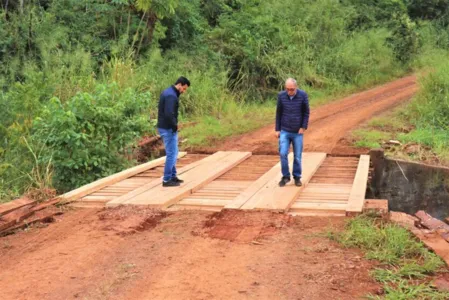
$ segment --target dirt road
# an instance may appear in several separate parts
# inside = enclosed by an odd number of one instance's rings
[[[80,210],[66,214],[57,224],[52,224],[47,228],[35,229],[0,239],[0,299],[236,299],[358,299],[368,293],[376,293],[380,287],[368,276],[373,264],[363,259],[362,254],[355,250],[341,248],[325,236],[326,231],[332,228],[337,231],[342,230],[343,218],[294,218],[278,214],[266,213],[235,213],[218,215],[202,212],[178,212],[165,217],[157,224],[149,219],[138,221],[135,213],[128,211],[118,211],[105,217],[103,213],[92,210]]]
[[[233,212],[219,215],[203,212],[177,212],[168,215],[143,209],[119,208],[106,211],[91,209],[68,211],[47,227],[30,229],[16,234],[0,238],[0,299],[176,299],[358,299],[366,294],[379,292],[379,286],[368,276],[373,263],[364,260],[357,250],[343,249],[325,236],[329,229],[342,230],[344,218],[295,218],[278,214]],[[309,129],[306,135],[306,151],[337,152],[339,139],[350,129],[374,115],[389,109],[410,98],[417,89],[414,77],[408,77],[384,86],[340,100],[313,110]],[[277,142],[273,135],[273,127],[269,126],[252,133],[226,141],[220,148],[224,150],[248,150],[257,153],[277,153]]]
[[[415,76],[409,76],[381,86],[368,90],[311,110],[311,116],[308,129],[304,136],[304,143],[305,151],[317,151],[335,154],[343,155],[356,153],[360,151],[339,143],[346,133],[376,115],[389,110],[409,99],[415,94],[418,88]],[[274,136],[274,116],[273,119],[273,124],[265,127],[253,132],[229,139],[219,146],[220,150],[228,150],[251,151],[255,154],[278,154],[278,148],[277,140]],[[216,146],[210,148],[197,149],[204,152],[215,152]]]

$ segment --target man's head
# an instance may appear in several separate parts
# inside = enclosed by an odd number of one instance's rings
[[[185,92],[190,85],[190,81],[185,77],[181,76],[182,77],[179,77],[175,83],[175,87],[179,92],[181,94]]]
[[[292,78],[288,78],[285,83],[285,89],[287,92],[289,96],[294,96],[296,94],[297,88],[297,82],[296,80]]]

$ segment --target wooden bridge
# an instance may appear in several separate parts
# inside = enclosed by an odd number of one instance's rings
[[[212,155],[207,155],[180,153],[178,163],[178,176],[185,181],[180,187],[163,187],[161,183],[165,157],[157,159],[99,180],[63,195],[64,200],[73,202],[74,207],[112,207],[122,205],[143,205],[171,211],[188,209],[218,211],[225,209],[252,210],[266,210],[290,213],[296,215],[346,215],[362,212],[369,171],[369,156],[363,155],[359,157],[336,157],[328,156],[324,153],[303,153],[303,187],[296,187],[292,181],[284,187],[277,186],[281,176],[281,168],[278,156],[260,155],[253,155],[249,152],[227,152],[219,151]],[[294,157],[289,154],[290,166]]]

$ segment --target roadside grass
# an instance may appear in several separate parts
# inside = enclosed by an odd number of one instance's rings
[[[408,103],[394,110],[372,119],[355,130],[351,134],[351,139],[354,146],[362,148],[384,148],[387,155],[398,158],[413,161],[422,161],[445,165],[449,165],[449,130],[440,130],[436,128],[426,127],[417,127],[413,122],[412,108],[411,107],[412,103]],[[384,144],[390,140],[397,140],[402,145]]]
[[[328,236],[333,240],[348,248],[356,247],[365,252],[365,257],[370,260],[377,260],[380,266],[371,272],[371,276],[378,282],[383,284],[384,296],[367,295],[367,299],[449,299],[449,293],[435,290],[432,285],[432,276],[444,271],[444,263],[438,256],[426,249],[422,243],[417,241],[412,234],[400,226],[375,218],[362,215],[348,221],[343,232],[329,232]]]
[[[391,133],[377,130],[375,129],[359,129],[354,131],[353,132],[353,136],[357,139],[355,143],[356,147],[365,148],[377,148],[381,146],[382,142],[391,139],[392,135]]]
[[[265,104],[246,104],[240,105],[236,103],[228,103],[219,115],[203,116],[193,120],[198,123],[194,126],[188,127],[180,131],[180,134],[185,141],[182,147],[202,146],[209,145],[228,137],[245,133],[274,122],[275,107],[269,103]]]
[[[449,63],[447,59],[447,52],[438,54],[438,60],[432,59],[429,63],[429,70],[421,73],[419,80],[420,89],[416,96],[408,103],[361,126],[359,130],[354,131],[352,135],[354,145],[360,147],[373,147],[384,146],[387,153],[400,158],[417,161],[425,161],[449,166]],[[401,142],[401,146],[382,145],[382,138],[386,136]],[[423,56],[423,60],[431,58]]]

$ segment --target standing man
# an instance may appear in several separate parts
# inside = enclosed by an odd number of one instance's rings
[[[178,153],[178,120],[179,98],[180,94],[184,93],[190,85],[190,81],[184,77],[179,77],[175,84],[165,90],[161,93],[158,108],[158,121],[157,125],[158,131],[163,140],[166,153],[166,159],[163,180],[163,187],[169,187],[179,186],[183,181],[177,177],[176,165]]]
[[[294,159],[293,166],[293,175],[296,186],[302,186],[301,180],[302,170],[301,164],[303,147],[303,135],[308,126],[310,111],[308,99],[306,92],[297,88],[297,83],[295,79],[289,77],[285,84],[285,91],[279,92],[277,103],[275,133],[277,138],[279,138],[279,149],[282,172],[282,176],[279,186],[283,187],[291,180],[288,163],[288,156],[290,144],[293,144]]]

